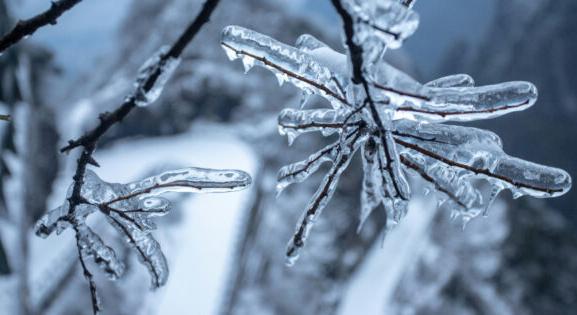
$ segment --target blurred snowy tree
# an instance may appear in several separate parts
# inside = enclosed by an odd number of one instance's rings
[[[2,234],[0,240],[4,237],[13,241],[2,245],[7,254],[2,253],[7,259],[0,262],[3,269],[18,277],[18,311],[23,314],[31,314],[36,311],[34,303],[30,299],[30,292],[28,275],[30,262],[28,237],[34,221],[43,213],[49,193],[58,168],[57,155],[57,138],[55,122],[51,105],[44,97],[49,86],[48,82],[57,74],[50,53],[41,47],[26,43],[0,56],[0,104],[4,104],[1,111],[10,111],[14,116],[13,123],[0,125],[1,163],[0,200],[1,201],[0,216]],[[10,27],[13,21],[9,13],[9,3],[0,0],[0,33],[4,33]],[[7,269],[8,262],[11,268]]]
[[[441,213],[436,214],[424,238],[420,242],[416,260],[407,262],[398,282],[394,284],[393,293],[384,312],[396,314],[537,314],[569,314],[571,309],[576,309],[577,284],[575,277],[577,270],[577,238],[571,226],[553,209],[547,207],[544,203],[533,200],[523,200],[511,207],[500,201],[495,210],[486,220],[476,220],[469,225],[465,233],[446,216]]]

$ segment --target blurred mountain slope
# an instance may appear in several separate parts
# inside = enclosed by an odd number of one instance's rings
[[[472,221],[464,231],[441,212],[437,215],[418,258],[409,265],[397,287],[389,311],[394,314],[460,314],[504,314],[539,314],[562,315],[569,314],[577,308],[577,237],[564,218],[542,203],[533,201],[510,207],[501,202],[497,203],[488,218]]]

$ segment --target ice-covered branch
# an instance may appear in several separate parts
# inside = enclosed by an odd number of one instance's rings
[[[326,206],[334,193],[340,177],[343,172],[347,167],[351,160],[355,151],[361,143],[364,136],[359,130],[343,145],[339,144],[337,148],[337,154],[330,170],[323,180],[321,185],[307,206],[302,216],[294,234],[287,247],[286,254],[288,265],[293,265],[299,257],[301,248],[303,247],[311,229],[321,212]]]
[[[74,211],[70,210],[73,204],[69,201],[75,186],[74,182],[68,190],[69,198],[59,207],[46,213],[36,224],[35,231],[38,236],[47,237],[54,232],[58,234],[70,226],[75,231],[79,255],[85,276],[90,284],[93,306],[96,314],[100,310],[99,300],[91,272],[86,267],[85,259],[91,257],[104,273],[112,280],[118,279],[123,275],[125,268],[113,249],[104,243],[100,237],[87,226],[86,220],[91,214],[98,212],[104,215],[109,223],[124,237],[137,255],[141,263],[146,266],[151,277],[151,287],[157,288],[165,284],[168,277],[168,265],[159,245],[150,232],[156,228],[152,218],[167,214],[170,209],[170,201],[158,195],[170,192],[191,192],[202,193],[235,191],[246,188],[251,182],[250,176],[244,172],[235,170],[219,170],[196,168],[187,168],[167,172],[138,181],[126,184],[109,183],[102,181],[92,170],[86,170],[79,200]]]
[[[387,219],[387,229],[399,223],[407,211],[407,204],[412,195],[406,175],[417,175],[432,189],[439,192],[439,204],[446,203],[452,211],[467,221],[481,213],[485,213],[499,192],[505,189],[512,191],[515,198],[525,195],[542,198],[558,197],[571,188],[571,178],[565,171],[508,156],[503,150],[500,138],[494,133],[475,128],[440,124],[445,122],[490,119],[529,108],[536,102],[538,94],[533,83],[518,81],[476,87],[473,78],[464,74],[451,75],[423,84],[390,65],[382,57],[387,49],[398,48],[404,39],[414,32],[418,24],[418,16],[411,9],[414,1],[392,1],[331,0],[343,22],[345,47],[348,55],[337,52],[311,35],[300,35],[294,48],[262,34],[236,26],[227,26],[223,32],[222,45],[230,59],[241,58],[246,72],[256,65],[270,70],[282,81],[288,81],[308,94],[314,93],[326,99],[332,107],[328,109],[300,110],[284,109],[278,117],[279,132],[288,137],[290,143],[302,133],[319,132],[324,136],[338,134],[339,140],[301,161],[281,168],[276,186],[279,191],[291,184],[304,181],[326,161],[333,164],[306,209],[288,246],[287,255],[289,265],[295,262],[315,220],[331,198],[339,176],[358,149],[362,147],[363,176],[359,228],[378,205],[383,205]],[[486,181],[490,185],[488,197],[479,181]],[[362,135],[354,146],[350,144],[358,135]]]
[[[198,14],[172,45],[161,48],[159,52],[146,61],[139,71],[133,91],[117,109],[100,115],[98,125],[76,140],[72,140],[60,151],[67,152],[77,147],[82,147],[73,179],[64,202],[61,206],[45,214],[36,224],[36,234],[45,237],[55,231],[58,233],[70,226],[75,230],[79,257],[84,274],[89,283],[94,313],[98,313],[101,307],[93,277],[85,262],[85,258],[92,257],[97,265],[113,280],[123,275],[124,265],[116,257],[114,250],[105,244],[85,223],[86,217],[95,212],[101,212],[117,231],[124,236],[139,258],[149,271],[153,289],[165,284],[168,274],[167,263],[158,243],[149,232],[155,228],[152,217],[167,214],[170,204],[168,200],[157,195],[170,191],[183,192],[227,192],[246,188],[251,182],[250,176],[242,171],[232,170],[215,170],[192,168],[171,171],[136,182],[127,184],[112,184],[104,182],[92,171],[88,169],[89,165],[99,166],[92,156],[100,139],[111,127],[120,122],[137,106],[147,106],[159,97],[166,83],[178,65],[182,53],[209,18],[220,0],[207,0]]]
[[[49,25],[56,25],[59,17],[66,12],[82,1],[83,0],[54,0],[56,1],[51,1],[50,8],[43,12],[29,19],[18,21],[14,28],[9,32],[0,38],[0,54],[13,45],[30,36],[40,28]]]

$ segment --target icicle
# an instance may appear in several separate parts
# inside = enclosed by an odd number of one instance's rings
[[[486,217],[488,216],[489,210],[492,205],[496,199],[499,193],[503,190],[503,186],[498,184],[494,184],[493,186],[492,184],[490,195],[484,206],[484,208],[482,214],[485,218]]]
[[[377,151],[375,141],[370,137],[363,147],[362,151],[363,173],[363,180],[361,192],[361,211],[359,220],[359,224],[357,228],[357,233],[359,233],[366,220],[377,206],[381,203],[382,197],[382,183],[381,178],[378,174]]]
[[[245,74],[247,74],[254,66],[256,61],[257,60],[249,56],[242,56],[241,58],[244,69]]]
[[[43,215],[36,223],[34,229],[36,235],[45,238],[49,236],[52,232],[57,231],[57,235],[70,225],[69,224],[66,219],[69,209],[67,201],[65,204],[50,211]]]
[[[143,195],[150,196],[154,196],[168,192],[195,192],[199,193],[218,192],[226,192],[240,190],[246,188],[251,182],[250,176],[244,172],[236,170],[217,170],[191,167],[183,169],[168,171],[156,176],[150,177],[137,182],[134,182],[127,185],[127,193],[134,194],[144,192]]]
[[[275,76],[278,82],[279,87],[282,87],[287,80],[288,82],[288,78],[286,74],[278,72],[277,73],[276,71]]]
[[[313,197],[307,206],[293,236],[289,242],[286,254],[288,265],[293,264],[299,256],[301,250],[316,219],[327,205],[335,191],[341,175],[351,161],[354,151],[365,139],[362,137],[356,137],[347,142],[347,148],[341,148],[328,174],[324,177],[323,181]]]
[[[350,2],[346,1],[342,3],[355,18],[356,30],[354,40],[360,44],[366,43],[368,37],[376,37],[393,49],[399,48],[404,40],[415,32],[419,23],[418,15],[413,11],[396,1],[361,1],[358,0]]]
[[[307,102],[310,98],[312,94],[308,91],[307,90],[303,90],[302,94],[301,92],[301,97],[299,103],[299,108],[302,109],[304,108]]]

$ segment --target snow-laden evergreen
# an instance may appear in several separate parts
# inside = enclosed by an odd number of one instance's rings
[[[411,192],[406,175],[421,176],[434,189],[442,193],[441,203],[448,203],[454,215],[462,216],[465,222],[486,211],[501,190],[510,189],[515,197],[526,195],[542,198],[560,196],[571,188],[571,178],[565,171],[515,158],[504,153],[500,139],[496,134],[476,128],[440,124],[448,122],[488,119],[529,108],[537,100],[537,89],[530,82],[510,82],[476,87],[471,76],[460,74],[446,77],[422,84],[382,60],[387,48],[398,48],[403,40],[414,32],[418,23],[417,16],[411,9],[412,0],[403,5],[393,1],[343,1],[341,5],[352,20],[353,35],[346,38],[348,56],[334,50],[311,35],[301,35],[294,47],[257,32],[238,26],[225,27],[222,36],[222,45],[230,60],[241,58],[246,73],[256,64],[273,72],[281,85],[288,81],[303,91],[302,107],[310,94],[318,94],[331,104],[330,109],[298,110],[283,110],[279,117],[279,131],[292,141],[302,133],[319,131],[325,136],[337,133],[339,137],[334,143],[311,155],[308,159],[283,167],[279,173],[277,186],[280,190],[293,183],[302,182],[325,162],[330,162],[332,166],[306,208],[287,249],[287,262],[290,266],[297,259],[314,223],[331,198],[340,177],[357,151],[362,151],[365,178],[362,191],[361,224],[381,202],[386,209],[389,227],[395,226],[406,213]],[[362,62],[360,80],[354,64]],[[479,179],[485,180],[491,188],[485,190]]]

